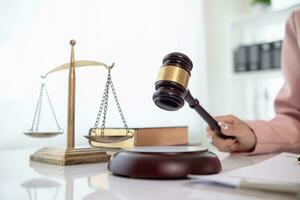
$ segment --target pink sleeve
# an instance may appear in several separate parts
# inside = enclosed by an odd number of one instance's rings
[[[300,13],[298,10],[289,18],[286,27],[285,37],[282,48],[282,68],[285,80],[285,82],[275,101],[275,105],[276,117],[269,121],[247,121],[247,123],[255,132],[257,139],[257,143],[255,149],[251,154],[255,154],[277,152],[282,152],[284,151],[298,153],[300,152],[300,52],[299,47],[300,39]]]

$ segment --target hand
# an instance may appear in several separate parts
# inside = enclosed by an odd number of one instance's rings
[[[252,129],[243,121],[236,117],[232,115],[227,115],[225,116],[214,117],[217,120],[222,132],[226,135],[235,137],[235,139],[223,139],[216,135],[214,131],[209,127],[207,129],[207,136],[212,140],[212,144],[218,148],[218,150],[226,152],[250,152],[255,149],[256,141],[256,137]]]

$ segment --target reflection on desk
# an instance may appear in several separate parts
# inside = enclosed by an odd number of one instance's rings
[[[271,199],[275,200],[288,199],[293,199],[296,197],[292,195],[278,194],[260,191],[241,190],[237,190],[233,188],[228,187],[224,187],[220,185],[216,185],[198,184],[200,183],[192,180],[177,180],[173,181],[167,180],[162,180],[158,181],[154,180],[130,179],[122,177],[112,176],[114,175],[108,175],[108,179],[110,191],[115,195],[116,199],[128,200],[150,200],[157,199],[155,200],[178,199],[192,199],[194,200],[203,198],[208,200],[211,199],[231,199],[231,200],[244,198],[242,199]],[[103,189],[100,189],[84,197],[84,200],[96,200],[103,195]],[[93,183],[101,182],[103,179],[93,180]]]
[[[108,200],[124,199],[128,200],[143,199],[143,200],[152,199],[194,200],[199,199],[228,199],[232,200],[237,199],[280,199],[285,200],[296,199],[298,197],[273,193],[244,190],[236,190],[232,188],[213,185],[207,185],[196,183],[192,180],[187,179],[183,180],[152,180],[132,179],[114,176],[107,171],[107,164],[105,163],[62,167],[29,162],[29,156],[33,151],[17,150],[19,151],[0,151],[0,159],[7,161],[2,163],[0,173],[0,199],[40,199],[45,200],[49,199],[64,200],[75,200],[79,199],[90,200],[97,200],[101,199]],[[222,162],[224,171],[242,167],[256,163],[266,159],[273,155],[255,156],[248,157],[240,156],[228,156],[228,154],[220,153],[216,152]]]
[[[59,189],[61,186],[62,185],[53,180],[44,178],[38,178],[34,179],[31,179],[21,184],[21,187],[24,187],[28,193],[29,197],[29,199],[38,199],[37,194],[37,190],[42,189],[47,189],[47,193],[50,194],[48,193],[52,194],[53,193],[48,191],[53,188],[55,189],[55,191],[53,197],[53,199],[56,199],[56,197],[59,191]]]

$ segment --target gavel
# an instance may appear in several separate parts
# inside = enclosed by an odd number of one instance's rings
[[[184,106],[184,102],[186,101],[192,109],[196,110],[196,111],[207,123],[218,136],[224,139],[232,139],[235,137],[225,135],[222,133],[217,121],[200,105],[198,100],[192,96],[188,88],[189,79],[191,75],[191,71],[193,67],[192,61],[184,54],[178,52],[174,52],[167,55],[163,58],[163,64],[160,69],[158,78],[155,84],[155,91],[153,95],[153,100],[156,105],[160,108],[169,111],[175,111],[179,109]]]

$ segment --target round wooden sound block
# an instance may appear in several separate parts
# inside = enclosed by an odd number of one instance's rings
[[[116,175],[137,178],[169,179],[187,178],[188,174],[200,175],[215,174],[221,171],[221,165],[220,161],[216,155],[205,148],[190,146],[158,146],[156,147],[135,147],[131,149],[122,150],[114,155],[110,160],[108,164],[108,170]]]

